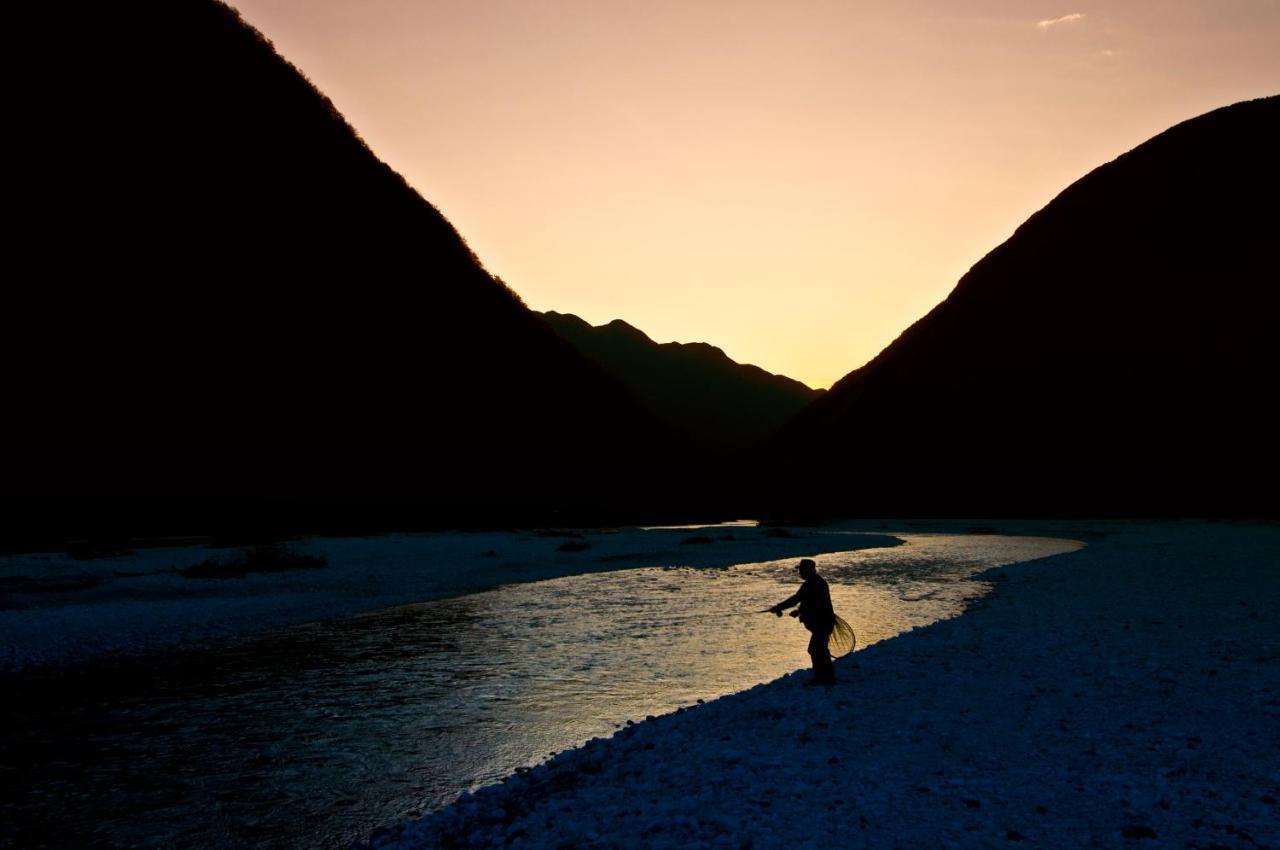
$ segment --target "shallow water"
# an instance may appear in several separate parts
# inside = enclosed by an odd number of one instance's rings
[[[807,664],[807,634],[794,620],[755,613],[789,595],[798,584],[792,559],[716,569],[634,569],[554,579],[384,611],[352,619],[297,627],[229,646],[28,684],[6,706],[0,745],[0,778],[7,789],[0,804],[0,845],[65,847],[241,847],[340,847],[365,838],[372,830],[446,804],[464,790],[487,784],[624,723],[752,686]],[[836,610],[856,628],[859,647],[961,612],[988,587],[971,576],[984,569],[1077,549],[1073,541],[995,536],[903,534],[903,546],[823,555],[816,560],[832,588]]]

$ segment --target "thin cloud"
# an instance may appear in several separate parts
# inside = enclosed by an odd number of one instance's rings
[[[1046,30],[1057,25],[1077,23],[1086,16],[1082,13],[1072,13],[1053,19],[1047,19],[1039,21],[1036,25],[1040,30]]]

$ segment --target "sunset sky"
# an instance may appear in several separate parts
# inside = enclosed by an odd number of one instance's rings
[[[596,324],[621,317],[660,341],[710,341],[737,359],[822,387],[866,361],[946,295],[965,270],[1074,179],[1180,120],[1240,100],[1280,92],[1280,0],[1219,0],[1074,3],[1025,0],[861,2],[506,0],[231,0],[331,98],[376,152],[449,217],[488,267],[536,309],[575,313]]]

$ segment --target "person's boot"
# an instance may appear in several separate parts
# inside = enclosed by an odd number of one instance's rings
[[[816,686],[823,686],[828,687],[835,684],[834,667],[830,659],[828,659],[825,664],[821,662],[815,663],[812,669],[813,676],[803,684],[807,687]]]
[[[835,673],[833,660],[828,656],[821,665],[815,668],[815,680],[817,684],[829,687],[835,684]]]

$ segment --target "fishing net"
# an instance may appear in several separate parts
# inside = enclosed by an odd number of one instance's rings
[[[828,641],[828,647],[831,657],[836,658],[850,653],[856,647],[856,636],[850,625],[840,617],[836,615],[835,624]]]

